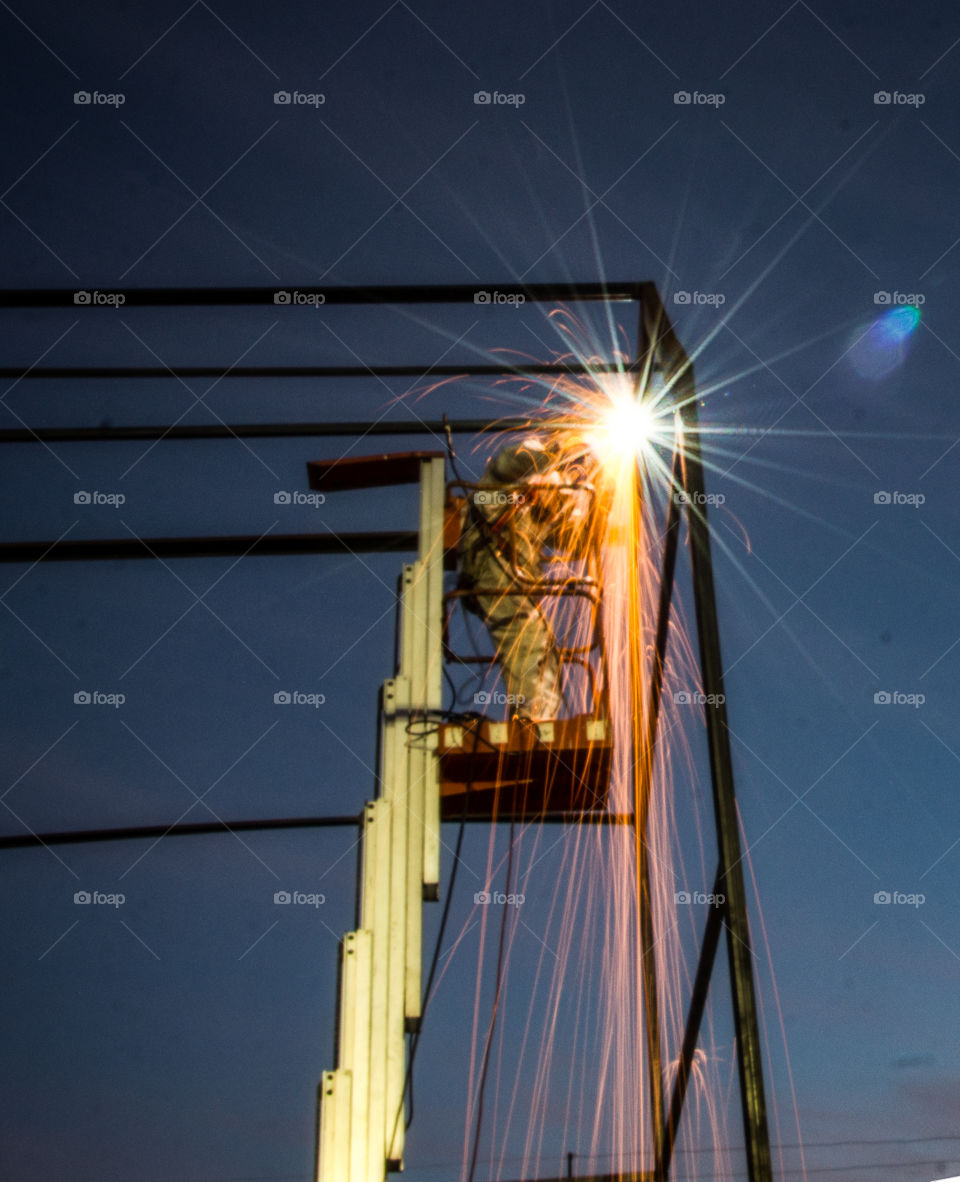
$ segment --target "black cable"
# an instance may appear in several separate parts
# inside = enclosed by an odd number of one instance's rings
[[[452,468],[455,462],[456,455],[453,440],[451,425],[447,414],[444,412],[442,416],[442,422],[448,453]]]
[[[459,692],[450,672],[447,663],[443,661],[442,668],[443,676],[447,683],[451,694],[451,704],[454,709],[458,702]]]
[[[470,792],[472,787],[472,777],[466,781],[463,807],[456,844],[454,850],[454,859],[449,885],[425,986],[420,1015],[420,1025],[411,1038],[406,1075],[402,1095],[409,1093],[410,1099],[410,1109],[405,1128],[409,1128],[413,1118],[413,1067],[427,1009],[432,996],[433,984],[439,960],[440,950],[448,921],[460,860],[460,855],[466,828]],[[475,756],[479,742],[481,729],[478,715],[478,724],[474,729],[474,743],[472,755]],[[402,1099],[401,1108],[397,1115],[398,1122],[402,1111]]]
[[[502,977],[505,937],[509,908],[504,905],[501,919],[496,972],[495,991],[484,1055],[478,1094],[476,1123],[468,1182],[473,1182],[476,1166],[482,1122],[486,1081],[502,987]],[[515,816],[511,814],[508,854],[505,887],[505,895],[509,895],[512,877],[514,850]]]

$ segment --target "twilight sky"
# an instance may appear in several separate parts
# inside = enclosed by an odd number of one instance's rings
[[[258,5],[245,0],[77,5],[0,3],[6,140],[0,198],[3,286],[118,292],[137,286],[499,283],[654,279],[702,385],[711,489],[726,499],[711,517],[729,714],[767,1048],[767,1086],[786,1178],[798,1178],[798,1122],[810,1178],[920,1182],[959,1173],[960,757],[959,481],[960,15],[950,5],[681,0],[667,5],[582,0]],[[325,830],[5,851],[0,862],[4,902],[3,1176],[23,1182],[201,1182],[311,1177],[315,1084],[332,1061],[338,937],[354,925],[355,834]],[[188,821],[224,819],[358,812],[373,791],[377,686],[392,672],[394,587],[402,555],[7,564],[2,572],[2,833]],[[277,490],[305,490],[307,460],[413,446],[408,438],[6,445],[1,478],[6,541],[413,527],[414,492],[332,495],[322,507],[275,504]],[[465,364],[506,348],[543,361],[565,347],[542,307],[140,309],[3,310],[2,365]],[[409,380],[5,380],[1,428],[497,415],[520,405],[489,383],[457,384],[416,399]],[[419,1050],[406,1174],[414,1182],[458,1177],[478,951],[473,892],[486,886],[487,833],[468,832],[440,984]],[[513,948],[515,998],[540,965],[566,838],[524,836],[532,868]],[[679,889],[710,890],[709,783],[694,721],[671,708],[692,746],[677,778],[678,818],[709,822]],[[612,319],[575,307],[597,347],[630,347],[636,312],[614,306]],[[559,1173],[585,1142],[564,1120],[561,1098],[546,1129],[543,1168]],[[523,1131],[521,1116],[478,1177],[516,1178]],[[731,1076],[723,961],[711,1010],[719,1074]],[[557,1035],[554,1069],[562,1083],[576,1064],[573,1011]],[[519,1002],[503,1015],[504,1081],[527,1020]],[[323,908],[274,910],[276,889],[323,893]],[[325,695],[323,707],[276,708],[278,688]],[[465,471],[481,470],[489,444],[464,438],[457,446]],[[734,1091],[723,1094],[730,1146],[741,1145]],[[81,890],[124,895],[122,906],[74,904]],[[73,703],[82,691],[125,695],[123,705]],[[678,1176],[706,1179],[691,1153]]]

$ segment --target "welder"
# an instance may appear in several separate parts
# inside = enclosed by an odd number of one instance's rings
[[[584,481],[584,464],[563,459],[558,446],[533,435],[503,447],[489,463],[476,489],[470,493],[466,524],[461,541],[461,590],[469,590],[465,606],[484,621],[493,639],[512,714],[533,720],[557,719],[563,705],[557,641],[543,608],[545,568],[552,550],[576,528],[578,517],[586,519],[585,501],[574,486]]]

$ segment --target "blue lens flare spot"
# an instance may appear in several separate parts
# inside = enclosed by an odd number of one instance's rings
[[[853,367],[860,376],[867,379],[878,380],[888,375],[902,363],[908,353],[908,343],[920,320],[920,309],[914,305],[906,305],[886,310],[865,329],[858,329],[848,353],[848,357]]]
[[[889,310],[882,315],[877,322],[880,332],[892,342],[899,342],[906,338],[913,332],[920,320],[920,312],[917,306],[904,306]]]

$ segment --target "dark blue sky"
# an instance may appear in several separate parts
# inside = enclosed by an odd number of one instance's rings
[[[960,1172],[958,1037],[960,806],[958,410],[960,203],[960,15],[943,3],[522,3],[184,4],[37,3],[0,6],[6,138],[0,208],[4,285],[109,290],[151,285],[271,285],[656,280],[698,371],[712,467],[707,486],[727,499],[712,520],[736,782],[757,893],[750,901],[780,1143],[798,1140],[769,964],[776,974],[809,1176],[920,1181]],[[113,1182],[310,1177],[316,1081],[332,1062],[337,938],[353,925],[354,834],[333,830],[4,853],[4,1177]],[[222,818],[356,812],[373,790],[376,689],[391,670],[394,587],[400,556],[5,566],[3,574],[3,832],[174,822],[201,794]],[[411,527],[413,494],[331,497],[323,509],[275,506],[277,489],[305,489],[306,460],[410,445],[382,439],[6,445],[2,480],[6,540]],[[4,313],[2,365],[467,363],[505,346],[545,361],[563,345],[539,307],[451,309],[98,309]],[[2,427],[150,423],[485,415],[513,409],[490,385],[447,387],[412,403],[409,381],[7,382]],[[466,932],[440,988],[420,1049],[406,1173],[415,1182],[453,1178],[459,1165],[477,950],[471,894],[483,885],[487,834],[469,833],[450,931]],[[566,839],[533,868],[514,956],[521,983],[540,955]],[[702,750],[676,788],[681,818],[709,793]],[[921,322],[902,340],[875,326],[900,300],[921,304]],[[276,913],[271,895],[279,888],[324,892],[323,910]],[[555,1169],[584,1144],[555,1118],[545,1138]],[[721,1077],[730,1069],[722,964],[713,1012]],[[277,711],[271,696],[281,687],[325,694],[323,708]],[[76,890],[123,891],[123,907],[75,907]],[[74,706],[81,689],[126,695],[122,708]],[[507,1049],[519,1042],[526,1012],[520,1001],[503,1016]],[[74,504],[76,490],[124,494],[123,506]],[[874,903],[880,891],[924,895],[921,906]],[[463,466],[478,472],[487,452],[462,441]],[[702,867],[692,838],[689,889],[705,889]],[[523,102],[475,104],[476,91],[522,96]],[[875,694],[924,695],[923,705],[875,702]],[[569,1038],[560,1036],[555,1066],[562,1081]],[[595,311],[591,331],[607,349],[611,338]],[[324,100],[275,104],[279,90]],[[634,309],[614,315],[631,342]]]

